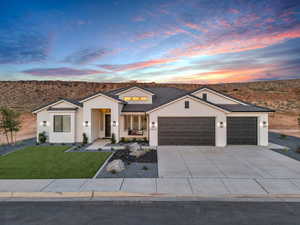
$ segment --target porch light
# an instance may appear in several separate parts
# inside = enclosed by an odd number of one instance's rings
[[[153,121],[153,122],[150,123],[150,125],[151,129],[155,129],[157,127],[157,123]]]
[[[42,126],[46,127],[50,124],[46,121],[42,121],[40,124],[40,126]]]
[[[118,126],[118,122],[114,121],[112,123],[113,128],[114,127]]]
[[[222,128],[224,128],[226,125],[226,123],[222,121],[217,123],[217,127]]]
[[[88,127],[89,125],[89,121],[85,121],[83,124],[83,126]]]
[[[269,124],[265,121],[261,121],[260,123],[260,127],[266,128],[268,125]]]

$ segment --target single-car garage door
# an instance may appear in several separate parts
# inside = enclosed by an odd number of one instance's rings
[[[257,117],[227,117],[227,144],[230,145],[257,145]]]
[[[210,145],[215,146],[215,117],[158,117],[158,145]]]

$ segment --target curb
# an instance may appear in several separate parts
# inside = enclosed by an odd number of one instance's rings
[[[156,198],[160,199],[169,198],[194,198],[205,199],[209,198],[214,199],[221,199],[219,198],[226,199],[272,199],[270,198],[277,199],[300,199],[300,194],[262,194],[254,195],[256,194],[234,195],[204,195],[190,194],[188,195],[156,193],[149,193],[115,192],[102,192],[88,191],[86,192],[0,192],[0,199],[3,198],[49,198],[47,199],[56,198],[86,198],[90,199],[95,198],[107,198],[105,197],[114,198],[142,197],[151,198]]]

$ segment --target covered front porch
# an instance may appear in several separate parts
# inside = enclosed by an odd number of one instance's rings
[[[148,124],[149,118],[148,120],[148,115],[144,113],[134,112],[131,113],[127,112],[126,113],[122,113],[120,117],[120,138],[133,139],[145,139],[145,137],[148,141],[148,133],[149,135],[148,128]]]

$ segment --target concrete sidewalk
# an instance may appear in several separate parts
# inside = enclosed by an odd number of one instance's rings
[[[300,197],[300,179],[251,179],[205,178],[152,178],[148,179],[144,178],[123,178],[119,179],[53,179],[37,180],[0,180],[0,197],[19,197],[26,196],[26,192],[38,197],[42,197],[44,192],[48,194],[44,196],[53,197],[61,195],[58,193],[73,193],[69,196],[87,197],[96,193],[102,197],[109,196],[140,196],[157,196],[161,195],[182,196],[207,196],[214,197],[239,196],[243,195],[269,197],[267,196],[283,195]]]

